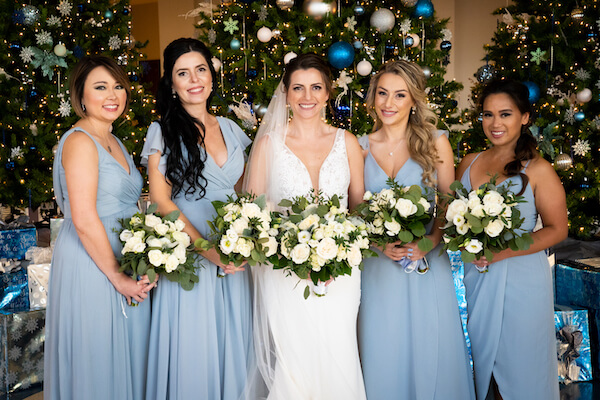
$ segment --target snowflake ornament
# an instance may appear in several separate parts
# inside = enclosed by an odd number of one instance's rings
[[[346,23],[343,25],[350,31],[354,31],[355,27],[357,23],[354,16],[353,16],[346,18]]]
[[[216,32],[213,28],[210,28],[209,32],[208,30],[208,39],[211,44],[214,44],[216,40]]]
[[[411,20],[408,18],[407,18],[403,20],[399,26],[399,30],[405,35],[411,30]]]
[[[450,41],[452,38],[452,33],[450,29],[445,28],[441,30],[442,38],[443,41]]]
[[[263,5],[259,11],[258,14],[259,21],[266,21],[268,14],[267,6],[265,5]]]
[[[27,320],[26,324],[25,325],[25,329],[28,331],[26,332],[32,333],[38,329],[38,321],[34,318]]]
[[[16,146],[11,149],[11,158],[22,158],[24,155],[24,153],[20,146]]]
[[[545,62],[547,60],[546,55],[547,51],[542,51],[539,47],[536,50],[531,53],[531,61],[537,63],[535,64],[539,66],[541,62]]]
[[[29,46],[21,48],[20,57],[23,63],[28,63],[32,62],[34,54],[33,49]]]
[[[596,116],[592,122],[592,124],[596,130],[600,130],[600,116]]]
[[[66,16],[70,14],[72,9],[72,5],[69,1],[63,0],[61,0],[57,8],[60,13],[62,16]]]
[[[122,44],[122,42],[120,38],[116,35],[114,35],[110,37],[108,43],[110,50],[116,50],[120,48]]]
[[[40,30],[40,32],[35,35],[36,37],[36,41],[38,46],[41,46],[45,44],[52,44],[53,41],[50,33],[44,30]]]
[[[575,121],[575,116],[574,118],[575,112],[574,107],[572,106],[566,111],[565,116],[565,122],[571,125],[573,125]]]
[[[587,81],[591,77],[590,73],[582,68],[581,68],[576,71],[575,72],[575,77],[580,80],[585,81]]]
[[[228,32],[233,35],[235,31],[238,31],[239,29],[237,20],[233,20],[230,16],[228,20],[223,22],[224,26],[225,26],[224,31],[227,32]]]
[[[13,361],[16,361],[20,358],[22,353],[22,349],[21,348],[17,346],[13,346],[8,352],[8,358]]]
[[[585,156],[591,149],[589,142],[585,140],[578,139],[576,143],[572,146],[574,153],[575,154],[581,156]]]
[[[50,27],[60,27],[61,25],[61,20],[59,17],[52,15],[54,16],[50,16],[47,20],[47,25]]]
[[[65,118],[70,116],[71,112],[71,105],[69,100],[61,99],[60,104],[58,108],[58,111],[61,117]]]

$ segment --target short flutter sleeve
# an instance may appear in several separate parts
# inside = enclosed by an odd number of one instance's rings
[[[368,134],[366,134],[358,138],[359,145],[361,146],[363,150],[369,151],[369,138]]]
[[[231,133],[230,137],[237,143],[235,144],[240,146],[242,150],[245,150],[252,142],[241,128],[235,122],[230,119],[222,117],[216,117],[220,119],[223,126],[227,126]]]
[[[161,152],[161,156],[158,168],[161,173],[165,176],[166,172],[167,158],[164,149],[164,144],[161,127],[158,122],[153,122],[148,129],[145,143],[141,155],[141,164],[147,167],[149,156],[157,152]]]

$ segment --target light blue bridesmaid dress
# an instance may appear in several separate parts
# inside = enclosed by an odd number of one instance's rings
[[[440,256],[441,244],[426,255],[431,270],[421,276],[415,272],[406,273],[400,265],[378,251],[379,257],[365,259],[362,274],[362,294],[359,315],[359,348],[368,400],[430,400],[434,399],[455,400],[465,400],[474,399],[473,381],[455,293],[451,268],[448,256],[444,251]],[[369,151],[365,160],[365,189],[374,193],[385,188],[388,177]],[[425,188],[421,180],[423,169],[410,157],[396,175],[395,180],[401,185],[418,185]],[[364,149],[369,150],[368,135],[358,139]]]
[[[147,399],[219,399],[228,400],[238,399],[243,391],[252,354],[252,329],[251,276],[249,272],[241,272],[221,278],[217,278],[217,266],[202,257],[197,258],[199,281],[191,291],[185,291],[176,283],[161,278],[152,300],[153,309],[151,326],[147,389]],[[197,200],[197,194],[185,197],[185,187],[173,200],[182,212],[206,239],[211,233],[206,220],[213,219],[215,212],[211,201],[226,200],[228,195],[235,195],[234,186],[244,172],[244,150],[251,142],[240,128],[229,119],[217,117],[227,149],[228,157],[224,165],[220,168],[208,154],[202,175],[207,179],[205,196]],[[160,125],[156,121],[149,128],[142,156],[142,163],[147,164],[148,157],[158,151],[162,153],[159,168],[164,175],[166,168],[166,158]],[[188,151],[182,148],[185,158]]]
[[[50,274],[48,307],[46,311],[46,328],[44,372],[44,399],[144,399],[151,307],[149,299],[143,302],[137,307],[130,307],[88,255],[79,238],[71,218],[71,209],[62,160],[64,141],[75,130],[86,132],[79,128],[69,130],[62,138],[54,160],[53,175],[56,200],[64,215],[64,222],[61,226],[54,250]],[[138,211],[137,203],[144,181],[124,146],[119,142],[128,163],[129,172],[124,169],[105,149],[88,134],[96,144],[99,160],[99,170],[96,208],[116,257],[120,258],[121,245],[116,230],[121,229],[117,219],[130,217]]]
[[[477,398],[484,400],[488,394],[492,374],[504,399],[551,400],[559,398],[557,371],[556,343],[553,314],[553,294],[551,272],[545,252],[541,251],[530,255],[513,257],[490,264],[488,273],[479,273],[473,264],[466,264],[464,280],[466,291],[468,318],[468,330],[471,341]],[[536,223],[537,213],[532,187],[528,184],[523,194],[527,202],[516,205],[524,219],[521,230],[531,232]],[[520,175],[506,179],[502,184],[513,183],[512,190],[516,193],[521,190],[522,182]],[[460,178],[466,190],[471,190],[470,170],[478,155]]]

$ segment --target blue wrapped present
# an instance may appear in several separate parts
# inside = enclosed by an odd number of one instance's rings
[[[27,273],[26,269],[19,269],[15,271],[0,274],[0,312],[10,313],[15,312],[25,311],[29,309],[29,291]]]
[[[590,332],[590,327],[588,315],[588,310],[581,308],[575,308],[559,305],[555,305],[555,310],[554,315],[557,343],[558,371],[559,382],[567,384],[576,381],[588,381],[592,379],[592,370]]]
[[[463,282],[464,274],[464,264],[461,258],[461,251],[447,251],[450,260],[455,288],[463,330],[467,346],[470,359],[472,366],[471,351],[471,347],[470,338],[468,334],[467,327],[468,316],[467,311],[466,290]]]
[[[35,246],[37,243],[36,230],[34,226],[29,228],[20,229],[0,230],[0,258],[15,259],[24,259],[25,254],[30,247]]]

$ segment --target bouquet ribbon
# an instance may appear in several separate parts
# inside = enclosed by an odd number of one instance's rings
[[[414,261],[407,257],[404,257],[395,262],[401,265],[406,273],[410,273],[414,271],[420,274],[424,274],[429,270],[429,266],[427,261],[425,257],[421,259]]]

